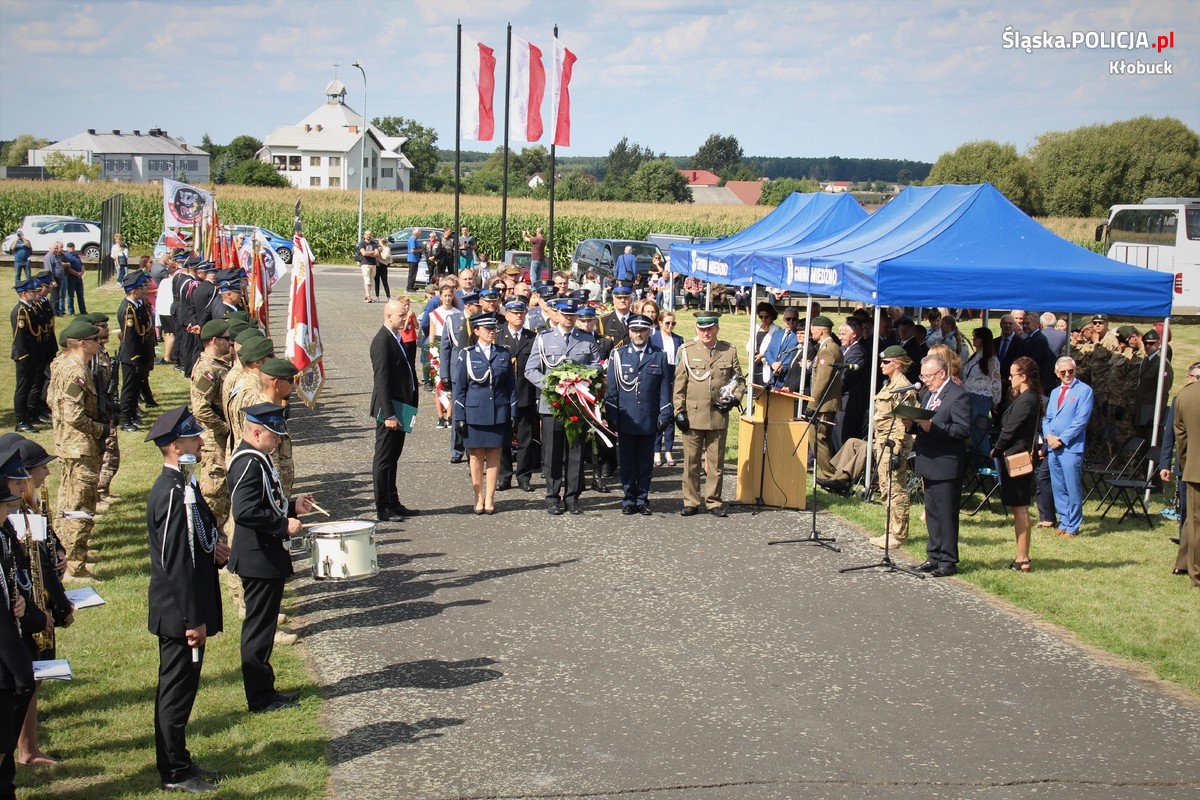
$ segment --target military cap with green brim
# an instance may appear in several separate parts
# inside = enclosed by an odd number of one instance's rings
[[[696,325],[697,329],[707,329],[718,325],[720,314],[706,313],[697,316],[696,321]]]
[[[881,359],[898,360],[904,360],[911,363],[911,358],[907,352],[901,347],[897,345],[893,345],[884,349],[881,354]]]

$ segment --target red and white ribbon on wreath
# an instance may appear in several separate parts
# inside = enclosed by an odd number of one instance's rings
[[[613,441],[608,437],[615,437],[615,434],[607,429],[599,413],[597,401],[590,389],[590,382],[586,378],[579,376],[562,377],[555,386],[555,391],[566,400],[580,409],[587,424],[604,442],[607,447],[613,447]]]

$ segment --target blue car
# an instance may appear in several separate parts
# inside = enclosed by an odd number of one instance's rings
[[[290,264],[292,259],[293,251],[293,239],[283,237],[267,229],[254,226],[238,225],[227,226],[235,238],[240,235],[251,237],[257,232],[279,255],[284,262]],[[159,238],[153,250],[153,258],[157,261],[167,249],[165,242],[166,236],[165,231]]]

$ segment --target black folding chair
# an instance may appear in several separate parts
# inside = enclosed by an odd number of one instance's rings
[[[1111,478],[1104,480],[1108,488],[1106,495],[1111,495],[1111,499],[1100,516],[1105,519],[1109,510],[1120,500],[1125,504],[1125,510],[1117,524],[1122,523],[1131,512],[1136,513],[1135,504],[1139,506],[1148,526],[1153,530],[1155,522],[1149,511],[1145,498],[1153,484],[1159,459],[1156,455],[1150,454],[1139,462],[1136,472],[1125,478]]]
[[[972,473],[973,482],[985,493],[983,497],[973,510],[967,512],[967,516],[973,516],[986,506],[991,510],[991,499],[1000,490],[1001,478],[995,466],[991,465],[977,468]],[[1007,517],[1007,509],[1001,502],[1001,507]],[[971,491],[965,496],[970,496],[975,492]]]
[[[1082,483],[1086,485],[1090,477],[1092,482],[1084,497],[1085,504],[1097,489],[1105,486],[1104,494],[1099,500],[1100,504],[1106,502],[1112,489],[1106,486],[1109,480],[1128,479],[1131,475],[1130,470],[1135,469],[1138,463],[1138,458],[1146,444],[1145,440],[1135,436],[1129,436],[1103,468],[1090,468],[1085,466],[1083,470]]]

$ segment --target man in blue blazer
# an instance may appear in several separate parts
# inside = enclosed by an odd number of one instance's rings
[[[920,395],[922,408],[935,412],[931,419],[906,422],[905,429],[913,429],[916,437],[914,447],[916,474],[924,480],[924,499],[928,532],[927,560],[917,568],[938,578],[954,575],[958,561],[959,521],[963,483],[966,471],[966,443],[970,434],[971,406],[967,392],[951,380],[947,363],[937,356],[927,356],[921,361],[919,378],[926,388]]]
[[[799,351],[798,330],[798,309],[791,307],[784,310],[782,317],[784,324],[784,334],[773,338],[763,355],[773,377],[769,388],[784,388],[785,381],[790,366],[795,359]]]
[[[618,458],[623,489],[622,513],[650,515],[648,496],[656,435],[672,424],[673,417],[671,393],[673,385],[666,379],[668,367],[664,353],[647,343],[653,324],[647,316],[633,313],[627,323],[630,343],[614,350],[607,363],[607,388],[605,398],[605,413],[611,425],[618,434]]]
[[[1055,373],[1061,383],[1050,394],[1043,425],[1043,433],[1046,443],[1055,505],[1059,518],[1059,527],[1053,532],[1057,535],[1077,536],[1082,522],[1082,506],[1083,500],[1082,471],[1087,425],[1093,409],[1093,393],[1089,386],[1075,378],[1076,365],[1073,359],[1064,356],[1055,363]]]

